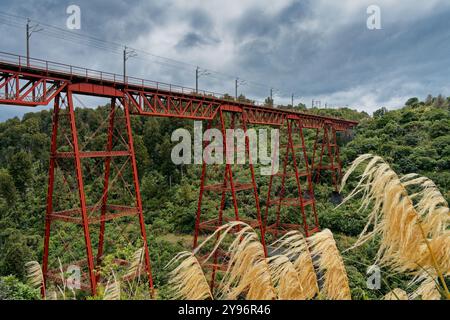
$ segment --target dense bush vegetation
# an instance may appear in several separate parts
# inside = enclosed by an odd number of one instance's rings
[[[405,107],[398,110],[388,111],[383,108],[376,111],[373,118],[363,119],[358,127],[354,138],[342,151],[342,158],[347,163],[360,154],[371,153],[379,155],[388,161],[399,174],[415,172],[430,178],[438,185],[448,200],[450,200],[450,112],[449,101],[441,97],[435,98],[428,97],[426,102],[418,102],[417,98],[410,99]]]

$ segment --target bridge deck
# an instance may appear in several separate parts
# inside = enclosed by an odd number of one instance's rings
[[[298,117],[304,120],[324,122],[330,122],[337,125],[341,129],[350,128],[356,126],[358,122],[331,117],[328,117],[290,110],[274,108],[266,105],[237,101],[222,94],[201,90],[197,91],[191,88],[127,76],[85,68],[33,58],[28,59],[22,56],[8,53],[0,52],[0,89],[8,86],[7,82],[16,77],[17,81],[13,83],[17,87],[14,96],[0,92],[0,104],[9,104],[29,106],[45,105],[54,97],[49,94],[56,93],[57,89],[53,92],[47,91],[48,97],[41,97],[41,100],[32,99],[26,100],[24,96],[32,94],[29,88],[38,88],[35,82],[53,83],[55,87],[59,86],[61,91],[67,90],[67,85],[84,84],[89,84],[103,88],[102,90],[74,90],[75,93],[110,97],[114,95],[111,90],[104,90],[107,88],[119,91],[122,96],[126,94],[131,98],[136,97],[134,114],[146,115],[181,117],[207,119],[212,117],[214,110],[203,117],[196,114],[183,114],[173,110],[174,106],[168,106],[157,112],[156,108],[157,102],[166,106],[168,99],[174,99],[186,103],[192,102],[198,105],[208,104],[209,108],[215,109],[224,105],[230,110],[241,112],[246,111],[253,114],[253,123],[279,124],[280,118],[291,117]],[[22,81],[27,83],[23,88],[18,84]],[[267,117],[277,118],[271,122],[267,121]],[[149,101],[136,101],[143,97]],[[155,106],[152,110],[147,107]]]

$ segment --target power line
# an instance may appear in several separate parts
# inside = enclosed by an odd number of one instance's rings
[[[124,45],[118,43],[97,38],[86,34],[70,31],[56,26],[30,19],[25,17],[12,14],[6,12],[0,11],[0,24],[2,24],[18,28],[22,28],[26,23],[32,21],[42,27],[44,28],[38,31],[43,35],[61,40],[67,41],[78,45],[82,44],[87,46],[119,55],[122,55]],[[154,54],[141,49],[126,47],[141,55],[150,57],[158,61],[153,61],[149,59],[141,58],[134,56],[129,58],[136,58],[143,61],[150,61],[167,67],[188,69],[191,70],[198,67],[194,64]],[[241,81],[245,81],[245,84],[250,86],[273,90],[274,88],[266,84],[262,84],[254,81],[246,80],[236,76],[222,72],[206,68],[202,68],[200,69],[206,73],[203,75],[220,80],[219,76],[228,80],[235,79],[240,79]],[[283,92],[277,89],[276,88],[276,92]],[[16,21],[21,19],[23,23]]]
[[[47,24],[37,23],[42,27],[40,33],[44,35],[73,43],[86,45],[92,47],[115,53],[120,53],[120,47],[114,47],[110,45],[105,45],[104,43],[100,42],[90,39],[82,37],[75,33],[64,31],[66,30],[59,30],[55,27],[56,30],[49,28]],[[10,26],[18,28],[23,28],[27,23],[22,23],[12,20],[9,18],[2,17],[0,11],[0,23]],[[34,21],[33,19],[29,21]]]
[[[79,39],[87,39],[92,42],[97,43],[108,44],[110,47],[121,48],[124,46],[115,42],[107,41],[89,35],[78,33],[72,32],[59,27],[24,17],[10,14],[5,12],[0,11],[0,15],[2,15],[11,18],[20,19],[26,21],[32,21],[42,26],[47,30],[55,32],[55,31],[60,33],[66,36]]]

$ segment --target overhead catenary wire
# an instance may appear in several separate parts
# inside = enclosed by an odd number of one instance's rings
[[[20,28],[24,27],[28,19],[33,22],[39,24],[43,29],[39,34],[49,37],[79,45],[83,45],[117,55],[122,55],[125,45],[113,41],[101,39],[93,36],[77,32],[66,30],[62,28],[32,19],[2,11],[0,11],[0,24],[6,25],[11,27]],[[180,68],[186,71],[192,72],[197,66],[196,64],[178,60],[172,58],[166,57],[149,52],[142,49],[126,46],[131,50],[139,54],[134,59],[158,64],[165,67],[174,68]],[[291,95],[283,90],[277,89],[273,86],[246,79],[242,77],[202,67],[200,68],[207,72],[208,78],[212,78],[218,80],[230,80],[234,81],[236,78],[245,81],[246,86],[268,90],[272,88],[284,96],[289,96]]]

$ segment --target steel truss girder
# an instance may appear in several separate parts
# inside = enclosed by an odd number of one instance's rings
[[[248,123],[272,125],[277,126],[282,125],[287,117],[301,118],[306,127],[319,128],[323,126],[324,121],[331,121],[337,130],[345,130],[356,126],[358,122],[287,110],[283,110],[225,98],[205,93],[201,95],[194,92],[181,90],[179,86],[165,85],[162,90],[157,83],[140,79],[141,81],[123,82],[123,78],[104,72],[41,60],[33,59],[33,65],[23,65],[24,57],[3,53],[3,59],[0,63],[0,86],[4,90],[2,95],[0,91],[0,104],[9,104],[29,106],[48,105],[54,96],[71,84],[73,93],[80,91],[87,95],[110,97],[120,97],[127,95],[130,101],[130,113],[147,116],[176,117],[203,120],[213,119],[219,108],[223,110],[233,110],[247,113]],[[42,93],[36,95],[36,90]]]
[[[0,68],[0,103],[3,104],[27,106],[33,107],[41,105],[48,105],[54,98],[58,94],[67,86],[68,82],[65,80],[43,76],[32,75],[21,72],[4,70]]]
[[[126,90],[124,90],[133,108],[130,113],[139,115],[148,116],[170,117],[183,118],[201,120],[209,120],[214,118],[221,106],[220,104],[195,98],[188,98],[169,95],[164,93]]]

